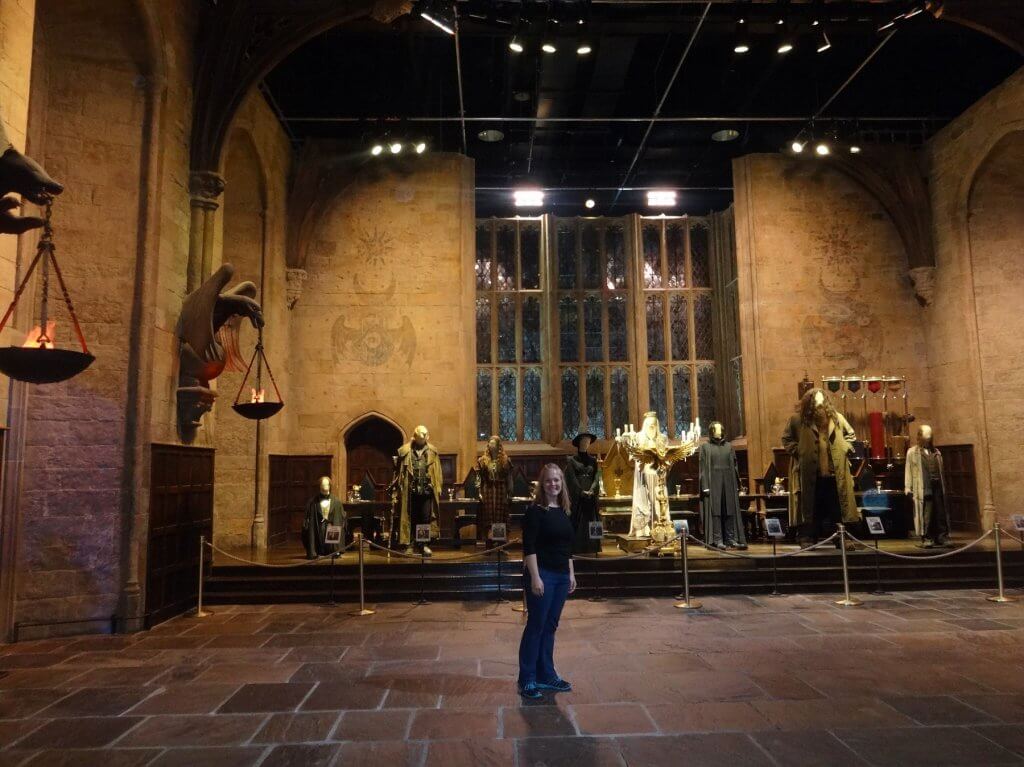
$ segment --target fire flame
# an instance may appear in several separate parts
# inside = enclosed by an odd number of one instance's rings
[[[27,335],[22,346],[24,348],[40,348],[55,349],[55,321],[47,321],[45,336],[47,340],[42,342],[39,340],[42,333],[39,325],[34,326]]]
[[[260,389],[257,393],[257,389],[251,389],[251,403],[260,403],[264,402],[265,398],[265,389]]]

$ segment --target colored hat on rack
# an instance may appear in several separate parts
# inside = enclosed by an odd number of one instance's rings
[[[579,448],[580,442],[583,437],[589,437],[592,443],[596,441],[598,438],[595,434],[586,430],[583,426],[572,440],[573,447]]]

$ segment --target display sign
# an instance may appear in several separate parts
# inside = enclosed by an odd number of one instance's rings
[[[677,535],[689,535],[689,530],[688,521],[684,519],[680,520],[673,520],[673,526],[675,531]]]
[[[415,527],[415,543],[429,543],[431,539],[431,528],[430,524],[417,524]]]
[[[337,525],[328,525],[325,531],[324,542],[327,544],[340,544],[342,539],[342,527]]]
[[[603,523],[599,521],[591,521],[589,524],[589,540],[602,540],[604,535],[603,528]]]
[[[869,533],[873,535],[885,535],[885,530],[883,522],[881,518],[877,516],[866,516],[865,519]]]
[[[773,517],[768,517],[765,521],[766,533],[769,537],[778,538],[782,538],[785,534],[783,530],[782,524],[780,519]]]
[[[1019,532],[1024,533],[1024,515],[1018,514],[1016,515],[1012,515],[1011,518],[1015,528]]]
[[[491,525],[490,534],[490,538],[492,541],[502,543],[507,541],[507,525],[504,523],[495,523]]]

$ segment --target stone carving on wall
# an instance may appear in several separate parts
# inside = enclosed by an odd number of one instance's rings
[[[286,271],[286,304],[288,309],[292,309],[295,305],[301,296],[304,283],[307,279],[308,275],[305,269],[289,268]]]
[[[374,226],[372,230],[360,230],[355,239],[355,262],[363,265],[363,271],[354,273],[354,283],[356,291],[362,293],[380,292],[386,294],[389,299],[393,296],[396,286],[397,263],[394,254],[395,245],[393,236],[387,231]],[[405,280],[413,276],[406,272]]]
[[[217,393],[210,388],[210,382],[225,370],[229,362],[237,358],[237,328],[243,318],[249,318],[254,328],[262,328],[264,320],[260,304],[256,301],[257,287],[250,281],[240,283],[230,290],[223,290],[236,271],[232,265],[224,264],[197,289],[185,297],[176,329],[176,334],[179,341],[179,366],[177,396],[178,428],[181,441],[187,444],[193,442],[203,415],[211,410]],[[227,325],[228,332],[220,333]]]
[[[335,321],[332,331],[332,337],[335,362],[356,361],[371,367],[378,367],[387,363],[397,354],[410,367],[416,350],[416,333],[409,316],[396,316],[381,312],[373,312],[350,324],[343,315]]]
[[[815,286],[827,300],[823,302],[820,313],[806,316],[801,331],[804,358],[826,360],[832,369],[848,372],[863,370],[875,356],[870,353],[882,342],[880,325],[872,304],[864,300],[861,272],[864,268],[864,259],[847,225],[836,222],[817,234],[813,260],[817,274]]]
[[[910,268],[909,273],[917,301],[921,306],[926,307],[931,305],[934,297],[935,277],[935,266],[920,266],[922,267]]]

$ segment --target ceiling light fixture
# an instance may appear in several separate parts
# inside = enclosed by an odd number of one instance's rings
[[[818,44],[816,49],[818,53],[822,53],[828,50],[832,47],[831,43],[827,34],[823,29],[819,38]]]
[[[738,42],[734,47],[734,52],[739,54],[743,54],[749,52],[750,48],[749,44],[742,42]]]
[[[791,143],[790,148],[793,153],[798,154],[802,153],[805,147],[805,143],[798,140],[795,140]]]
[[[676,205],[677,199],[676,190],[655,189],[647,192],[647,205],[650,207],[671,207]]]
[[[793,43],[791,39],[785,36],[780,42],[777,48],[777,54],[784,54],[788,53],[792,51],[794,47]]]
[[[732,141],[739,137],[739,131],[729,128],[719,130],[712,133],[711,138],[713,141],[723,143]]]
[[[403,150],[403,145],[399,142],[394,142],[389,145],[390,152],[393,154],[398,154]]]
[[[576,51],[578,55],[582,56],[590,54],[592,51],[592,47],[587,43],[581,43],[578,47]]]
[[[596,205],[596,204],[595,200],[588,198],[585,202],[585,207],[588,209],[593,209]]]
[[[551,54],[555,53],[557,51],[557,47],[553,43],[549,42],[545,42],[541,47],[541,48],[544,53]]]
[[[478,139],[487,143],[494,143],[499,142],[504,139],[504,134],[501,130],[495,129],[483,129],[478,134]]]
[[[859,145],[854,144],[849,147],[849,152],[852,154],[858,154],[862,151]]]
[[[450,35],[455,35],[455,29],[454,12],[447,8],[441,3],[423,3],[424,8],[420,12],[421,17],[439,29]]]
[[[829,145],[823,141],[818,143],[815,147],[815,151],[818,156],[828,156],[831,152]]]
[[[514,191],[513,195],[515,207],[540,207],[543,205],[544,197],[543,191],[538,189],[522,189]]]
[[[371,154],[374,156],[378,156],[382,153],[384,149],[383,145],[379,144],[375,144],[371,149]]]
[[[517,37],[513,37],[508,46],[510,50],[516,53],[523,53],[524,47]]]
[[[421,141],[417,143],[414,147],[416,154],[423,154],[427,147],[426,143]]]

